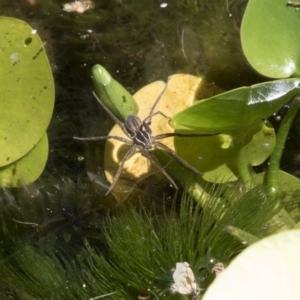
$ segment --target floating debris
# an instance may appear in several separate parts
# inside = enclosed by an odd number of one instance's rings
[[[184,295],[192,295],[196,298],[198,296],[200,292],[200,288],[198,283],[195,280],[194,274],[189,265],[187,262],[179,262],[177,263],[176,264],[176,268],[173,274],[174,285],[173,283],[171,286],[171,292],[174,293],[178,293]]]
[[[86,0],[88,1],[77,1],[69,3],[64,4],[63,9],[64,11],[69,12],[84,13],[85,11],[93,9],[95,6],[95,4],[90,0]]]
[[[212,273],[213,273],[217,276],[222,272],[223,272],[225,268],[223,264],[224,263],[219,262],[215,264],[212,269]]]

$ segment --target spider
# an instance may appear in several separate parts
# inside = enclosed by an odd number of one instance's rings
[[[80,137],[74,137],[75,140],[86,141],[93,141],[111,139],[118,140],[131,146],[123,158],[111,184],[105,195],[107,195],[111,192],[119,178],[125,163],[135,151],[139,151],[144,156],[171,182],[175,189],[178,189],[178,187],[172,178],[168,174],[163,167],[162,168],[151,155],[150,150],[159,148],[162,149],[168,153],[176,160],[184,166],[198,174],[203,175],[203,174],[179,156],[171,149],[157,140],[175,136],[187,137],[194,136],[209,136],[212,134],[203,134],[199,135],[195,134],[166,133],[152,136],[152,131],[150,127],[152,119],[155,115],[160,114],[165,118],[169,118],[160,111],[154,112],[156,106],[167,88],[167,83],[153,105],[148,116],[142,121],[137,115],[128,115],[124,123],[119,120],[102,102],[94,92],[92,93],[102,107],[119,126],[128,138],[117,136],[109,136],[87,137],[86,138]]]

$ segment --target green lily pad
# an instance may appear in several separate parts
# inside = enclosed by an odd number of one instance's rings
[[[48,141],[47,134],[44,134],[40,141],[39,141],[35,147],[24,156],[18,160],[4,167],[0,167],[0,186],[11,187],[20,187],[26,184],[32,183],[39,177],[43,170],[47,161],[48,155]]]
[[[300,11],[294,7],[287,6],[287,0],[249,0],[243,19],[241,29],[241,41],[243,50],[248,61],[256,71],[268,77],[275,78],[300,77],[300,42],[299,38],[300,18]]]
[[[278,170],[278,185],[279,183],[278,191],[281,196],[280,201],[285,209],[293,220],[298,223],[300,219],[300,211],[297,199],[300,199],[300,188],[299,190],[300,183],[300,179],[296,177],[281,170]],[[263,183],[265,176],[265,172],[254,175],[253,178],[253,184],[257,185]]]
[[[0,101],[0,105],[2,114],[1,118],[0,135],[0,147],[1,151],[0,160],[0,166],[5,166],[17,161],[37,145],[44,135],[49,124],[52,115],[54,104],[54,84],[52,74],[42,41],[32,28],[28,24],[23,21],[7,17],[0,17],[0,83],[0,92],[1,96]]]

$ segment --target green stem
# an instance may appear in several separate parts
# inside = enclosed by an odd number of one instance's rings
[[[280,162],[285,143],[288,134],[293,121],[296,114],[299,108],[300,104],[300,94],[297,94],[293,99],[287,112],[281,124],[277,134],[277,139],[274,151],[270,157],[268,170],[267,170],[265,178],[265,182],[267,186],[270,193],[275,193],[278,188],[278,173],[280,169]]]
[[[239,178],[247,190],[248,189],[251,187],[252,177],[255,173],[253,169],[245,159],[243,155],[243,153],[241,150],[236,152],[238,152],[238,154],[236,160],[236,165],[238,178]]]

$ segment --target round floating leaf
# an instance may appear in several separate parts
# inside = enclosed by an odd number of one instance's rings
[[[34,182],[38,178],[42,172],[45,166],[47,160],[48,154],[48,141],[47,134],[44,134],[40,141],[39,141],[35,147],[24,156],[18,160],[4,167],[0,168],[0,186],[13,187],[17,187]]]
[[[29,25],[23,21],[6,17],[0,17],[0,83],[0,92],[1,96],[0,101],[1,112],[0,141],[0,166],[4,166],[14,162],[22,157],[37,145],[45,133],[52,115],[54,103],[54,84],[52,74],[46,54],[42,42],[39,37]]]
[[[280,200],[283,206],[296,223],[300,218],[300,213],[298,201],[295,201],[295,199],[300,199],[300,188],[299,190],[300,183],[300,179],[296,177],[281,170],[279,170],[277,175],[278,177],[278,191],[281,196]],[[253,176],[253,184],[258,185],[263,184],[266,173],[262,172]]]
[[[240,300],[268,299],[279,300],[284,299],[295,300],[300,299],[299,272],[300,264],[299,256],[300,250],[300,230],[290,230],[264,239],[248,248],[235,258],[232,262],[215,280],[204,295],[203,300],[219,300],[223,299]]]
[[[268,77],[275,78],[300,77],[300,41],[299,37],[300,19],[300,10],[288,5],[286,0],[250,0],[247,6],[243,19],[241,29],[241,39],[243,50],[249,62],[256,71]]]

